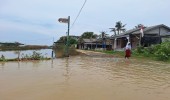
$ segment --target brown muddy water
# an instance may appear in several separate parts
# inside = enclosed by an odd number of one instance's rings
[[[106,57],[76,56],[72,56],[68,58],[60,58],[52,60],[44,61],[38,61],[16,62],[5,62],[7,63],[0,62],[0,100],[170,100],[170,65],[168,64],[152,61],[141,61],[133,59],[127,60],[122,58]]]

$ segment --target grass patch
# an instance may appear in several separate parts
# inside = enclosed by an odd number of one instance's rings
[[[125,52],[123,51],[118,51],[106,50],[107,51],[99,50],[91,50],[89,51],[99,52],[107,54],[114,55],[118,57],[124,57],[125,56]]]

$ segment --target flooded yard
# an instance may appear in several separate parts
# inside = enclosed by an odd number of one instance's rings
[[[170,66],[169,64],[152,61],[140,60],[132,59],[126,60],[122,58],[109,57],[89,56],[72,56],[68,58],[58,58],[53,60],[41,61],[14,62],[0,62],[0,100],[170,100]]]

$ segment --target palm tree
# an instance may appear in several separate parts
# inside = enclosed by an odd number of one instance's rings
[[[105,51],[106,49],[106,39],[108,36],[108,34],[106,34],[106,31],[101,31],[100,33],[102,34],[98,35],[102,38],[102,46],[104,49]]]
[[[108,28],[112,30],[109,32],[114,32],[114,35],[116,35],[116,29],[114,28]]]
[[[106,31],[101,31],[102,38],[106,38],[108,34],[106,34]]]
[[[124,27],[127,25],[125,24],[123,25],[121,21],[117,21],[119,22],[116,22],[115,28],[108,28],[111,29],[111,32],[114,32],[114,35],[118,35],[122,32],[125,32],[126,30]]]
[[[124,27],[127,25],[125,24],[123,25],[121,21],[120,21],[116,22],[116,23],[115,27],[118,33],[118,35],[123,31],[124,33],[126,29]]]

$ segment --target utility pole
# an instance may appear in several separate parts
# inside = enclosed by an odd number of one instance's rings
[[[69,37],[70,25],[70,16],[68,16],[68,27],[67,38],[66,51],[66,57],[69,57]]]
[[[67,23],[68,25],[68,31],[66,32],[67,34],[66,33],[67,37],[66,48],[65,52],[66,50],[65,54],[66,52],[65,56],[68,57],[69,57],[69,38],[70,24],[70,16],[67,17],[69,18],[60,18],[57,20],[61,23]]]

